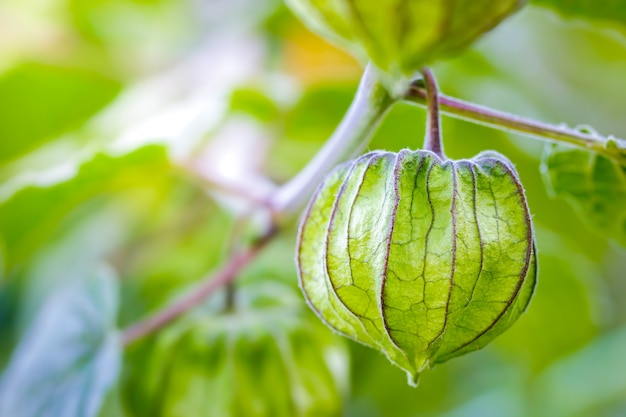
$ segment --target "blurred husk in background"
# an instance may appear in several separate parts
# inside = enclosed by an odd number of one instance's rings
[[[396,2],[388,1],[371,2],[366,0],[325,1],[307,0],[288,0],[287,2],[304,23],[314,31],[343,47],[365,63],[371,62],[379,69],[381,80],[393,94],[403,96],[411,79],[426,65],[461,52],[483,34],[496,26],[504,19],[523,5],[526,0],[487,0],[458,2],[453,5],[444,0],[408,0]]]

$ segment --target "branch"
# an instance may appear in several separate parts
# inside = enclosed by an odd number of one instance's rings
[[[292,214],[300,209],[306,202],[325,175],[339,163],[354,157],[363,151],[379,123],[387,111],[395,101],[380,82],[375,69],[370,64],[366,69],[361,81],[358,92],[347,113],[334,133],[305,168],[290,181],[280,188],[272,199],[272,205],[275,211],[282,214]]]
[[[208,172],[205,172],[198,168],[192,160],[178,162],[174,165],[182,174],[191,181],[197,183],[201,186],[225,195],[238,198],[252,205],[259,207],[264,207],[269,210],[273,210],[268,198],[268,193],[265,187],[259,187],[259,184],[253,182],[244,186],[221,178]]]
[[[201,303],[218,289],[232,282],[241,270],[250,263],[283,226],[280,217],[291,217],[310,197],[314,189],[328,172],[339,163],[359,154],[367,144],[376,127],[388,109],[395,102],[380,83],[374,69],[367,67],[354,100],[346,115],[335,132],[311,161],[298,175],[277,190],[270,198],[268,202],[262,201],[264,208],[269,209],[272,214],[268,232],[261,236],[248,248],[237,252],[213,275],[206,278],[194,290],[163,309],[124,330],[122,334],[122,344],[126,346],[139,339],[161,329]]]
[[[439,96],[441,108],[444,113],[457,118],[498,129],[542,139],[571,144],[591,150],[614,159],[626,161],[626,141],[622,139],[608,138],[578,130],[561,125],[554,125],[540,122],[483,106],[441,94]],[[427,103],[427,90],[413,83],[406,96],[406,100],[425,107]]]
[[[210,295],[216,290],[232,282],[239,272],[255,259],[257,255],[271,240],[277,231],[273,228],[248,248],[235,253],[216,273],[204,279],[200,285],[191,292],[176,301],[162,310],[132,325],[123,331],[121,339],[124,347],[139,339],[164,327],[194,307],[200,304]]]

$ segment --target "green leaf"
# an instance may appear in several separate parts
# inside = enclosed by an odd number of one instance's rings
[[[34,63],[24,63],[11,69],[0,78],[0,112],[2,119],[0,126],[0,165],[26,153],[48,140],[52,139],[68,130],[76,128],[112,100],[119,91],[121,86],[117,81],[92,71]]]
[[[230,101],[230,111],[245,113],[254,116],[261,122],[270,123],[274,121],[280,114],[280,110],[277,105],[266,93],[259,88],[249,87],[242,87],[237,89],[232,93]]]
[[[17,348],[0,382],[0,415],[26,417],[92,417],[97,415],[107,393],[115,383],[119,372],[121,347],[114,327],[117,309],[117,279],[109,269],[101,269],[82,280],[61,288],[51,296]]]
[[[320,188],[314,197],[303,219],[297,253],[302,289],[318,316],[338,332],[385,353],[392,362],[408,372],[410,384],[416,384],[419,373],[450,358],[480,349],[513,324],[529,303],[535,283],[537,270],[532,225],[522,186],[509,161],[495,152],[485,152],[470,160],[457,161],[443,160],[430,152],[404,150],[399,153],[373,152],[335,171]]]
[[[154,216],[144,227],[145,233],[135,234],[122,251],[130,250],[133,254],[125,264],[125,274],[134,278],[129,280],[124,280],[123,288],[125,297],[119,316],[123,323],[137,320],[171,300],[172,294],[178,292],[182,286],[191,285],[208,272],[217,268],[227,254],[227,248],[232,244],[233,222],[233,213],[222,209],[207,195],[206,191],[193,184],[182,184],[168,190],[167,198],[161,204],[150,208]]]
[[[282,417],[303,416],[320,417],[341,415],[341,400],[346,388],[348,359],[344,343],[310,315],[296,291],[288,287],[269,281],[237,288],[234,308],[230,311],[220,311],[220,305],[209,308],[166,330],[153,345],[129,353],[129,367],[131,371],[124,385],[129,408],[138,416],[173,417],[199,415],[227,417],[250,417],[263,416]]]
[[[583,346],[597,336],[608,311],[613,308],[606,296],[607,289],[603,280],[589,278],[602,275],[601,267],[587,258],[585,253],[578,251],[559,235],[554,235],[540,228],[536,237],[543,247],[539,254],[539,260],[541,267],[541,286],[533,298],[532,308],[525,314],[524,319],[495,343],[505,356],[521,358],[525,376],[535,374],[569,353]]]
[[[267,166],[270,176],[286,180],[297,174],[311,159],[334,130],[347,110],[354,95],[356,85],[350,82],[317,85],[306,90],[301,98],[295,106],[286,113],[284,120],[284,134],[279,135],[273,143]],[[319,109],[326,109],[322,113]]]
[[[577,210],[586,223],[592,226],[604,235],[617,241],[622,245],[626,247],[626,166],[599,154],[576,148],[559,145],[547,145],[542,163],[542,170],[546,186],[553,196],[565,199],[571,203]]]
[[[81,204],[96,196],[142,186],[154,187],[171,173],[171,167],[164,147],[151,145],[121,156],[100,153],[85,161],[67,178],[45,185],[33,185],[22,188],[0,203],[0,239],[4,241],[6,249],[6,265],[9,270],[17,264],[24,261],[52,236],[66,217]]]
[[[624,347],[626,343],[626,329],[620,328],[593,341],[579,351],[557,362],[540,375],[536,380],[533,387],[535,415],[548,415],[552,417],[623,415],[623,413],[601,413],[602,409],[620,402],[626,395],[626,363],[624,359]]]
[[[541,6],[550,8],[568,17],[576,17],[586,19],[593,19],[616,22],[622,24],[626,23],[626,3],[622,0],[605,0],[601,1],[589,0],[532,0],[532,3]]]

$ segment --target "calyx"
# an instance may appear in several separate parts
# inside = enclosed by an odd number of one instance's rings
[[[430,112],[431,123],[424,150],[403,150],[398,153],[374,151],[339,167],[326,178],[313,197],[302,219],[297,250],[297,261],[301,287],[310,306],[326,324],[341,334],[383,352],[390,360],[408,373],[410,383],[415,385],[420,372],[449,359],[482,348],[513,324],[529,304],[536,283],[537,267],[533,227],[523,187],[511,162],[499,153],[488,151],[466,160],[451,160],[444,157],[439,138],[428,137],[439,134],[438,117]],[[436,93],[430,100],[437,102]]]

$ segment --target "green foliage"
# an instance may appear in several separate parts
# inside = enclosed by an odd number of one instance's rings
[[[566,199],[575,206],[584,220],[602,233],[616,240],[626,247],[626,167],[604,156],[580,149],[555,145],[547,145],[542,165],[546,185],[554,196]]]
[[[235,310],[224,310],[224,292],[218,292],[173,325],[126,348],[119,382],[119,351],[112,310],[101,301],[119,284],[119,321],[125,327],[164,307],[221,265],[239,243],[236,222],[257,207],[245,198],[247,188],[287,182],[309,162],[343,117],[358,85],[359,66],[303,28],[279,1],[109,0],[6,1],[0,8],[3,35],[0,44],[0,368],[0,416],[87,417],[311,415],[357,417],[588,417],[626,416],[622,352],[626,316],[625,251],[611,240],[623,241],[623,169],[584,151],[552,149],[544,156],[546,183],[561,184],[551,200],[538,168],[543,144],[463,121],[444,118],[446,153],[460,160],[494,148],[514,162],[525,189],[537,235],[540,283],[528,312],[485,348],[422,373],[417,391],[381,352],[331,334],[309,310],[298,291],[294,254],[296,224],[288,225],[236,279]],[[586,22],[578,25],[533,6],[465,53],[434,65],[444,93],[546,122],[589,123],[614,136],[626,137],[622,111],[626,106],[626,50],[619,33],[600,30],[608,23],[619,30],[625,16],[620,2],[534,0],[535,5],[549,7]],[[369,148],[395,152],[423,141],[425,113],[409,104],[397,103],[374,136]],[[419,42],[409,48],[400,39],[401,25],[394,25],[379,37],[365,37],[358,55],[389,59],[380,49],[387,46],[408,66]],[[407,35],[445,33],[423,15]],[[483,30],[488,11],[473,21],[457,15],[454,28]],[[462,50],[445,41],[430,50],[433,59]],[[367,14],[396,2],[354,1]],[[97,272],[102,262],[114,265],[119,278],[112,281]],[[249,136],[255,146],[235,146],[227,134]],[[378,30],[384,13],[364,21],[366,29]],[[223,113],[228,127],[202,121]],[[416,320],[400,320],[387,313],[395,325],[417,326]],[[475,250],[477,237],[468,228],[462,234]],[[164,146],[136,147],[136,143],[163,139]],[[455,270],[467,273],[474,264],[458,261]],[[450,206],[436,212],[441,220],[451,217]],[[449,223],[430,234],[448,237]],[[93,149],[114,138],[116,147]],[[414,256],[401,256],[411,263],[422,262]],[[424,208],[424,198],[410,201]],[[582,226],[585,220],[601,232]]]
[[[597,267],[582,254],[568,248],[568,255],[561,254],[550,247],[550,236],[544,232],[538,233],[538,240],[550,249],[539,252],[538,261],[541,266],[540,271],[544,279],[540,280],[539,289],[533,297],[532,305],[519,323],[495,342],[504,353],[524,359],[525,372],[536,374],[560,359],[565,354],[573,352],[590,342],[597,336],[602,318],[602,308],[606,305],[605,294],[606,289],[603,284],[587,279],[598,274]],[[565,243],[560,238],[555,243]]]
[[[393,1],[387,0],[372,2],[368,0],[345,1],[291,0],[287,2],[305,23],[315,31],[347,48],[364,62],[371,61],[390,76],[389,82],[391,86],[404,77],[410,77],[428,63],[457,53],[468,46],[481,35],[491,29],[523,4],[525,0],[497,0],[463,1],[457,2],[452,6],[447,1],[417,0]]]
[[[93,417],[97,415],[109,390],[116,382],[119,370],[121,349],[115,329],[115,320],[118,306],[117,279],[109,269],[95,269],[94,273],[57,290],[47,301],[14,353],[13,357],[0,382],[0,415],[6,416],[35,417]]]
[[[157,309],[172,298],[172,293],[177,293],[182,286],[190,285],[223,262],[232,239],[229,235],[233,230],[233,215],[217,206],[202,190],[192,185],[183,183],[173,187],[166,188],[158,208],[151,207],[151,218],[141,226],[143,230],[127,243],[122,252],[133,251],[133,256],[127,258],[125,272],[129,278],[123,282],[124,301],[120,314],[121,322],[128,322],[138,319],[147,312]],[[140,213],[146,209],[139,208]]]
[[[262,122],[270,122],[276,119],[280,113],[275,102],[262,91],[258,89],[250,87],[251,88],[242,88],[234,91],[231,97],[230,106],[231,112],[242,112],[254,116]]]
[[[162,0],[134,0],[130,1],[125,5],[115,1],[95,0],[88,2],[84,2],[77,0],[68,0],[68,11],[75,27],[86,39],[96,42],[101,42],[107,38],[102,32],[105,32],[102,27],[102,15],[106,16],[106,12],[111,13],[111,10],[122,9],[126,7],[130,10],[137,4],[149,5],[162,2]]]
[[[62,222],[76,207],[92,198],[114,192],[157,182],[161,178],[166,178],[172,170],[164,148],[155,145],[139,149],[126,155],[112,155],[105,153],[99,153],[74,167],[68,178],[63,178],[46,185],[26,185],[0,203],[0,235],[6,246],[5,262],[8,269],[25,260],[57,231]],[[45,210],[46,216],[40,216],[41,211]]]
[[[298,173],[315,154],[325,139],[330,136],[348,108],[356,87],[356,82],[340,83],[322,84],[306,90],[300,99],[285,115],[281,125],[283,133],[278,136],[272,146],[272,151],[269,156],[270,162],[269,167],[270,173],[280,178],[288,179]],[[319,111],[319,109],[326,109],[326,111]]]
[[[302,223],[297,256],[303,290],[317,314],[330,326],[345,335],[385,353],[391,361],[407,371],[410,383],[415,383],[419,373],[435,364],[483,347],[512,324],[526,308],[533,291],[537,274],[532,227],[524,193],[516,173],[506,159],[494,152],[483,153],[469,161],[443,161],[429,151],[402,151],[398,154],[373,152],[338,170],[329,177],[313,198]]]
[[[121,86],[118,81],[94,72],[75,68],[49,65],[31,62],[20,64],[2,75],[0,79],[0,114],[2,118],[0,125],[0,165],[26,153],[40,145],[71,129],[75,129],[111,101],[119,91]]]
[[[556,417],[598,415],[606,416],[623,414],[624,407],[619,405],[619,401],[626,393],[626,380],[621,376],[626,373],[626,369],[623,359],[623,348],[626,341],[626,332],[625,328],[619,328],[594,341],[579,351],[557,362],[538,377],[533,394],[535,405],[534,415],[548,415]],[[583,374],[587,378],[578,378]]]
[[[531,0],[532,3],[542,6],[550,8],[566,16],[587,19],[596,19],[623,24],[626,22],[626,5],[623,0],[605,0],[600,2],[592,0]]]
[[[156,417],[201,416],[285,416],[341,416],[342,398],[345,394],[347,371],[345,345],[308,313],[295,291],[280,284],[267,281],[237,288],[233,307],[223,309],[218,303],[175,325],[158,337],[153,346],[140,347],[129,354],[131,371],[126,380],[129,404],[135,415],[151,415]]]

